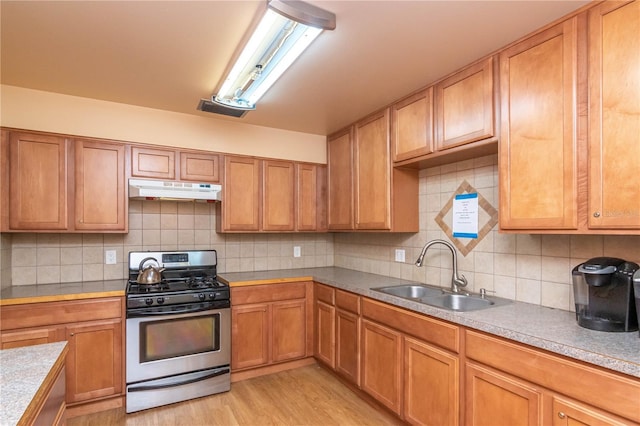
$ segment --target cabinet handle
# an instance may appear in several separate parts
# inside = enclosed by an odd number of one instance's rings
[[[593,216],[596,218],[600,217],[600,212],[594,212]]]
[[[560,411],[559,413],[558,411],[558,416],[560,419],[564,419],[566,418],[566,414],[565,413]]]
[[[70,337],[71,335],[72,337],[76,334],[74,333],[70,333]]]

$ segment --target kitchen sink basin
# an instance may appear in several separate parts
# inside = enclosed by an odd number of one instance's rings
[[[432,296],[439,296],[443,294],[442,289],[418,285],[401,285],[397,286],[390,286],[377,288],[373,288],[372,290],[407,299],[420,299]]]
[[[509,299],[505,299],[494,297],[483,297],[473,294],[460,294],[448,293],[444,289],[419,285],[401,285],[397,286],[392,286],[373,288],[372,290],[431,306],[459,312],[465,312],[485,309],[510,303]]]

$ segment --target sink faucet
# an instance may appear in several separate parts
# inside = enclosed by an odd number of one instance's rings
[[[451,293],[465,293],[459,288],[467,286],[467,281],[464,275],[458,275],[457,268],[457,256],[455,248],[452,244],[444,240],[436,239],[426,243],[421,252],[415,264],[416,266],[421,267],[426,253],[429,247],[435,244],[440,244],[444,245],[449,248],[452,254],[453,273],[451,283]]]

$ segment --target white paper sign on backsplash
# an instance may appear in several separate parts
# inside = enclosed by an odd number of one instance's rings
[[[478,193],[467,193],[455,195],[452,208],[452,224],[453,236],[457,238],[478,238]]]

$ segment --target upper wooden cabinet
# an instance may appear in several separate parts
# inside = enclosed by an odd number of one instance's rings
[[[287,161],[282,161],[264,160],[262,169],[263,173],[262,179],[263,191],[262,216],[262,229],[268,231],[294,231],[295,173],[294,163]]]
[[[138,146],[131,146],[131,176],[170,180],[191,181],[207,183],[220,183],[220,155],[212,153],[189,151],[177,151],[173,149],[154,148]]]
[[[434,131],[433,118],[433,88],[430,87],[420,92],[412,95],[394,104],[391,108],[391,141],[393,149],[393,161],[396,162],[413,158],[432,153],[433,151],[433,135]]]
[[[4,174],[6,179],[5,186],[8,190],[3,189],[3,218],[8,218],[8,224],[3,219],[3,230],[63,231],[69,229],[69,187],[67,181],[70,172],[67,154],[69,142],[65,137],[23,132],[11,132],[3,130],[3,151],[9,162],[3,162]]]
[[[578,18],[572,18],[511,47],[500,53],[501,115],[501,143],[499,148],[500,200],[500,225],[502,229],[547,229],[570,230],[577,228],[577,139],[576,126],[577,114],[575,101],[577,94],[577,54]]]
[[[589,10],[588,28],[589,58],[588,74],[589,80],[589,191],[588,226],[592,229],[623,229],[640,231],[640,156],[637,152],[640,142],[640,0],[628,3],[618,2],[605,2]]]
[[[219,217],[217,232],[248,232],[271,231],[277,232],[312,231],[326,231],[326,175],[324,166],[290,161],[270,160],[239,156],[225,156],[224,178],[222,202],[218,204],[218,210],[222,213]]]
[[[118,142],[84,139],[70,139],[60,135],[25,132],[3,129],[2,145],[3,157],[9,160],[3,162],[3,188],[8,187],[8,191],[3,190],[2,215],[2,230],[6,232],[20,231],[43,232],[128,232],[128,203],[126,197],[125,174],[125,145]]]
[[[363,119],[350,128],[328,137],[328,229],[333,230],[369,230],[403,232],[418,232],[418,171],[413,169],[392,168],[389,134],[389,109],[385,109]]]
[[[111,143],[80,139],[75,141],[75,229],[85,231],[126,231],[128,221],[127,210],[128,202],[126,194],[125,173],[125,145],[118,143]]]
[[[437,150],[444,150],[495,136],[495,122],[496,116],[494,98],[494,57],[490,57],[457,73],[436,84],[435,90],[436,144]]]

